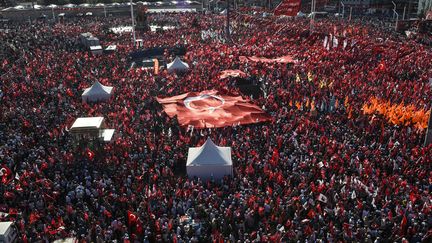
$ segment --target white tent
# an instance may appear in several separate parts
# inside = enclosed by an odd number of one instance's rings
[[[67,4],[62,6],[65,8],[74,8],[78,5],[72,4]]]
[[[63,239],[59,239],[52,242],[54,243],[77,243],[79,242],[78,239],[74,238],[67,238]]]
[[[82,100],[85,102],[91,102],[106,101],[110,99],[113,89],[113,87],[105,86],[96,81],[90,88],[85,89],[85,90],[82,95]]]
[[[167,65],[168,72],[181,71],[187,71],[189,69],[189,65],[186,63],[180,60],[180,58],[176,57],[173,62],[172,62],[168,64]]]
[[[91,130],[100,129],[104,127],[104,117],[79,117],[81,118],[77,118],[73,124],[70,129],[70,132],[74,133],[75,131],[80,132],[83,130]]]
[[[110,142],[114,135],[115,129],[106,128],[105,121],[104,117],[81,117],[77,118],[69,130],[71,134],[75,135],[80,138],[92,139],[97,138],[105,142]]]
[[[7,221],[9,222],[0,222],[0,242],[16,242],[17,240],[17,232],[15,227],[13,227],[13,222],[11,221]]]
[[[224,175],[233,175],[233,168],[231,154],[231,147],[220,147],[214,144],[209,137],[206,142],[200,147],[189,148],[187,161],[186,165],[187,171],[188,176],[192,178],[196,176],[204,180],[212,178],[216,180],[223,178]]]

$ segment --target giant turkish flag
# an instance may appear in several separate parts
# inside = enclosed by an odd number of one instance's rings
[[[236,96],[220,95],[216,90],[209,90],[201,92],[191,92],[176,96],[164,98],[157,98],[158,102],[163,105],[165,111],[171,118],[176,116],[181,126],[191,125],[195,128],[209,128],[229,126],[243,124],[257,123],[271,120],[270,116],[257,106],[244,99],[240,96]]]
[[[290,64],[297,62],[289,55],[285,56],[280,57],[271,59],[263,57],[259,57],[253,56],[249,57],[243,56],[239,56],[239,60],[242,62],[246,62],[251,61],[255,62],[274,63],[292,63]]]
[[[301,5],[301,0],[283,0],[275,9],[274,11],[274,15],[278,16],[281,15],[292,16],[296,16],[300,9]]]

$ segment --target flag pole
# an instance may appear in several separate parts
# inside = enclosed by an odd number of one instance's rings
[[[133,2],[134,1],[130,0],[131,10],[131,16],[132,24],[133,40],[133,46],[135,46],[136,41],[135,28],[135,24],[133,10],[134,12],[133,7]]]
[[[315,13],[314,15],[315,7],[315,0],[311,0],[311,7],[310,22],[310,31],[312,34],[313,28],[314,17]]]

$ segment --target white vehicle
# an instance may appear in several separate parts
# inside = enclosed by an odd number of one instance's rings
[[[5,243],[12,243],[17,242],[17,231],[13,223],[14,222],[9,221],[7,222],[0,222],[0,242]]]

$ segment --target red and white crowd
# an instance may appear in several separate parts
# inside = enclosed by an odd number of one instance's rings
[[[348,22],[326,19],[315,22],[313,34],[308,20],[266,18],[232,14],[232,43],[223,40],[224,16],[184,13],[158,15],[157,20],[175,21],[178,28],[161,32],[137,33],[147,47],[185,45],[188,53],[181,59],[190,65],[190,71],[181,75],[161,71],[157,76],[151,70],[129,69],[128,56],[133,49],[130,33],[115,34],[105,31],[111,27],[128,24],[128,19],[93,19],[65,20],[61,23],[12,23],[7,31],[0,32],[0,52],[4,57],[0,64],[0,164],[8,170],[0,186],[0,211],[10,214],[1,221],[14,220],[18,226],[20,242],[47,242],[66,237],[76,237],[82,242],[401,242],[430,242],[432,238],[432,169],[432,146],[423,147],[426,130],[410,126],[395,126],[379,115],[364,115],[362,105],[373,97],[426,110],[431,109],[432,48],[365,20]],[[203,130],[180,127],[175,117],[169,119],[155,97],[169,97],[187,92],[214,89],[227,93],[240,93],[227,79],[219,80],[220,71],[238,69],[262,81],[265,95],[252,101],[272,116],[271,122]],[[234,175],[215,182],[189,179],[177,169],[185,163],[188,148],[202,145],[209,136],[217,145],[233,147]],[[76,142],[67,131],[76,117],[105,116],[108,125],[116,129],[115,141],[107,144],[100,150]],[[86,104],[81,102],[81,92],[96,80],[115,88],[113,98],[108,103]],[[78,47],[78,35],[89,31],[99,38],[104,47],[115,43],[119,49],[114,53],[94,56]],[[289,55],[298,61],[293,65],[277,63],[239,62],[239,56],[279,57]],[[333,40],[331,45],[324,44],[325,38]],[[167,53],[164,57],[169,61],[175,58]],[[199,25],[191,25],[196,18]],[[90,149],[95,156],[87,156]],[[202,30],[208,38],[203,39]]]

